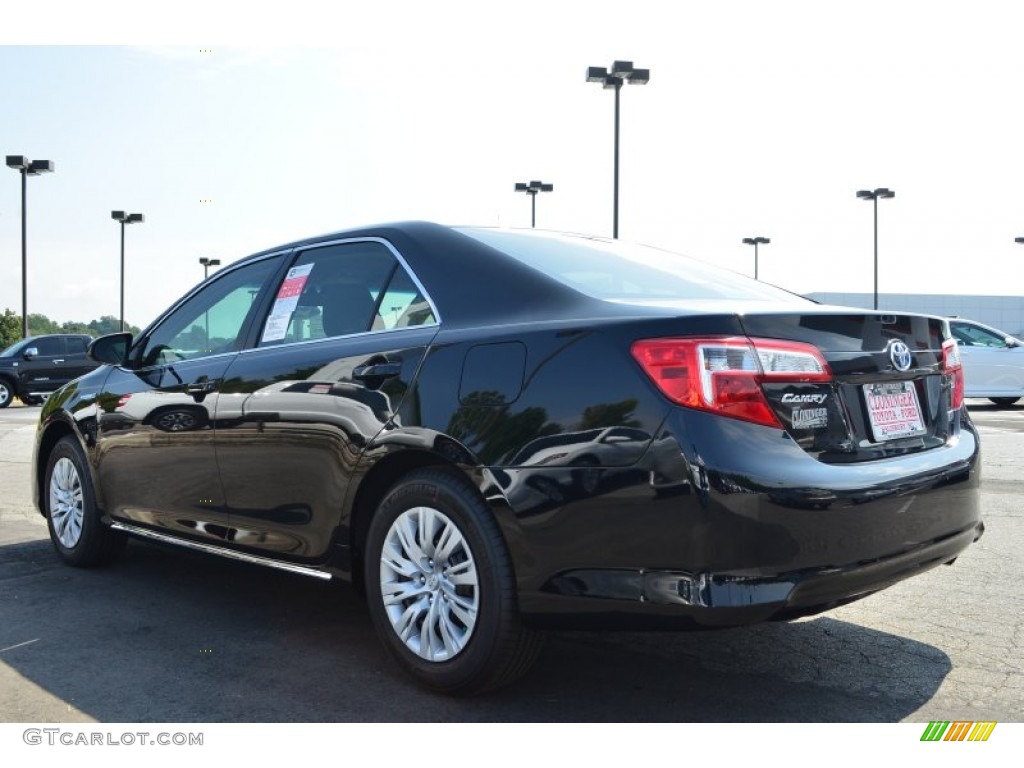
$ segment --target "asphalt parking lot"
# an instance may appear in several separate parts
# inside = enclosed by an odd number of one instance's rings
[[[479,698],[459,700],[433,696],[411,686],[378,645],[365,607],[349,588],[134,541],[116,566],[84,572],[62,566],[51,550],[43,520],[31,508],[27,477],[37,409],[15,405],[0,412],[0,721],[123,722],[628,721],[675,722],[1024,720],[1024,619],[1017,587],[1024,582],[1024,514],[1020,504],[1024,463],[1024,405],[1001,411],[983,401],[968,401],[983,435],[983,500],[987,534],[951,567],[940,567],[852,605],[797,622],[711,632],[677,633],[553,634],[532,673],[513,687]]]

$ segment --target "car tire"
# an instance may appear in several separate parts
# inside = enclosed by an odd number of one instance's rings
[[[58,554],[67,564],[77,567],[91,567],[107,564],[119,556],[125,545],[124,537],[103,524],[95,504],[95,498],[85,457],[76,439],[67,436],[58,441],[49,457],[42,491],[51,541]]]
[[[9,406],[14,397],[14,389],[6,379],[0,378],[0,409]]]
[[[379,506],[368,532],[365,565],[365,580],[369,610],[376,629],[388,651],[420,684],[434,691],[449,694],[472,694],[506,685],[526,672],[540,651],[543,636],[522,625],[518,612],[513,566],[496,521],[475,488],[447,471],[432,469],[413,472],[392,487]]]
[[[1021,398],[1017,397],[992,397],[994,398],[989,398],[991,402],[1000,407],[1010,407],[1016,403]]]
[[[42,398],[27,396],[25,396],[20,398],[23,404],[27,406],[36,406],[40,405],[44,402]]]

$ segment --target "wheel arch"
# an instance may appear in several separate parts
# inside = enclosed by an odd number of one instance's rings
[[[50,455],[58,442],[66,436],[72,436],[79,444],[86,458],[86,462],[93,488],[99,502],[100,495],[91,461],[89,461],[89,451],[79,432],[68,422],[60,418],[51,420],[46,426],[38,441],[35,455],[33,495],[35,505],[38,511],[45,516],[45,509],[44,505],[46,472]]]
[[[494,517],[501,531],[506,546],[512,556],[513,570],[515,569],[515,542],[521,538],[511,534],[510,526],[517,528],[511,508],[503,496],[496,490],[498,486],[486,468],[458,463],[451,458],[428,450],[410,448],[394,451],[375,462],[365,474],[357,487],[350,509],[349,526],[349,540],[351,567],[350,573],[354,585],[361,591],[363,587],[363,555],[371,522],[377,509],[389,490],[406,475],[414,471],[428,468],[444,471],[471,485]]]

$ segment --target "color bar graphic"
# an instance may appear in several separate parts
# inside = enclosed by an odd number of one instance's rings
[[[996,721],[930,721],[920,739],[922,741],[987,741],[997,723]]]

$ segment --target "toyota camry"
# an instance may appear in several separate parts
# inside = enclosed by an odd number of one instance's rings
[[[980,442],[966,409],[959,350],[943,318],[822,306],[777,288],[662,250],[586,236],[483,228],[454,228],[415,222],[364,228],[299,241],[242,258],[190,291],[136,337],[119,333],[94,341],[89,354],[103,365],[59,390],[43,407],[33,464],[33,489],[58,555],[72,567],[111,563],[131,537],[180,546],[309,577],[347,580],[366,595],[369,614],[387,651],[422,685],[446,693],[470,693],[506,684],[528,670],[546,628],[708,628],[811,615],[860,598],[955,558],[984,531],[979,512]]]

